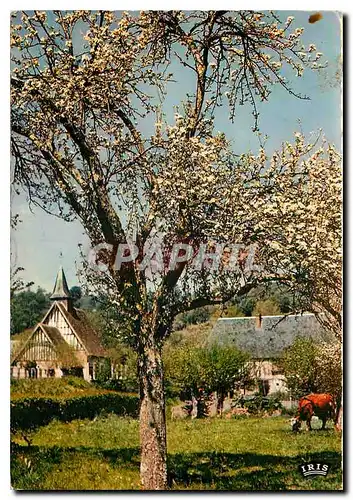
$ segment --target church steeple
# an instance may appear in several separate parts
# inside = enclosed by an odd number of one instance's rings
[[[54,301],[58,301],[64,304],[68,311],[71,305],[72,299],[67,283],[64,271],[61,265],[56,278],[53,292],[50,299]]]

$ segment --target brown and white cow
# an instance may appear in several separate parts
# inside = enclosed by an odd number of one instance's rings
[[[311,420],[314,415],[322,420],[322,429],[325,429],[326,421],[329,419],[335,419],[335,402],[333,397],[329,394],[310,394],[301,398],[300,400],[296,417],[291,420],[292,431],[298,432],[301,426],[301,421],[306,421],[307,431],[311,430]]]

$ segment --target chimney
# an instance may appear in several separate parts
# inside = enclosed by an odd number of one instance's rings
[[[256,328],[261,329],[262,327],[262,317],[261,312],[256,318]]]

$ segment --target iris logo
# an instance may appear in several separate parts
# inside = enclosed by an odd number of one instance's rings
[[[299,466],[299,470],[301,473],[303,477],[320,476],[326,476],[329,470],[330,466],[329,464],[312,462],[314,463],[309,463],[303,464]]]

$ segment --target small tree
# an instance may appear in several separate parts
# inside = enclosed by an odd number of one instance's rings
[[[238,306],[243,314],[244,316],[248,317],[252,316],[252,313],[256,304],[256,298],[253,297],[248,295],[244,297],[241,297],[237,300]]]
[[[341,345],[337,340],[331,343],[323,342],[316,342],[312,339],[298,338],[290,347],[286,349],[281,360],[277,363],[282,367],[287,380],[287,386],[291,390],[294,397],[300,397],[311,392],[327,392],[340,399],[342,384],[342,370]]]
[[[79,308],[80,306],[80,301],[82,297],[82,291],[80,287],[78,286],[73,286],[70,290],[70,294],[73,300],[73,303],[76,308]]]
[[[234,390],[237,384],[241,384],[248,383],[249,372],[247,363],[250,357],[246,354],[233,347],[212,346],[205,354],[205,373],[207,382],[206,385],[212,391],[217,392],[217,405],[219,413],[222,414],[224,400],[228,392]]]
[[[38,288],[36,292],[28,290],[22,291],[13,295],[10,303],[11,321],[11,334],[19,333],[28,328],[34,327],[37,322],[41,319],[43,315],[50,305],[49,295],[42,289]]]
[[[199,388],[204,385],[202,355],[204,350],[199,347],[187,345],[181,345],[179,346],[166,346],[163,353],[163,359],[165,371],[165,377],[167,382],[172,388],[174,392],[183,393],[184,396],[190,398],[198,393]]]
[[[183,346],[168,349],[165,358],[166,374],[166,378],[177,389],[190,397],[195,397],[199,404],[203,393],[217,392],[217,404],[219,413],[223,412],[223,403],[227,393],[235,388],[237,384],[244,382],[248,377],[247,361],[249,360],[249,356],[232,347],[224,347],[215,345],[210,347],[192,347],[183,345]]]
[[[316,377],[315,358],[316,354],[314,341],[311,339],[299,338],[295,340],[292,346],[286,349],[282,357],[278,362],[278,363],[282,368],[287,381],[287,387],[291,390],[294,397],[299,397],[308,393],[317,391],[316,382]]]

